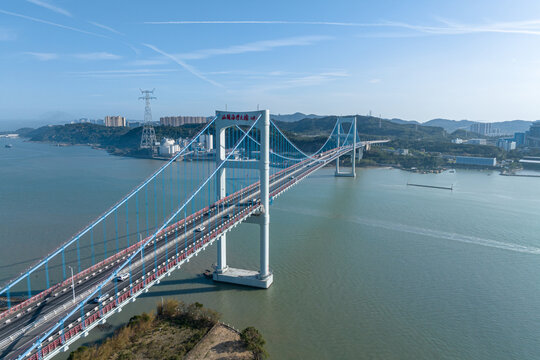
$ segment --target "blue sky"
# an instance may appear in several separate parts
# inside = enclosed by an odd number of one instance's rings
[[[143,119],[144,103],[138,99],[140,88],[156,88],[157,99],[153,104],[154,118],[169,115],[211,115],[215,109],[245,110],[268,107],[272,113],[364,114],[371,110],[377,115],[424,121],[437,117],[483,121],[499,121],[512,119],[539,120],[540,75],[540,1],[340,1],[159,1],[5,0],[0,3],[0,120],[45,118],[50,112],[62,111],[74,117],[100,118],[109,114],[121,114],[133,119]]]

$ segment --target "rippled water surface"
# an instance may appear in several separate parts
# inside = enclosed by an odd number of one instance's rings
[[[454,173],[422,175],[387,169],[360,169],[356,179],[334,178],[330,169],[324,169],[278,198],[271,207],[271,266],[274,272],[274,284],[266,291],[213,283],[198,275],[215,262],[216,250],[213,246],[110,320],[110,324],[117,326],[139,312],[152,310],[161,297],[175,297],[186,302],[198,301],[221,312],[224,320],[241,329],[252,324],[263,332],[272,359],[540,359],[540,178],[503,177],[494,172],[458,170]],[[4,148],[5,139],[0,139],[0,277],[3,281],[16,275],[30,262],[49,251],[111,205],[162,163],[155,161],[115,157],[86,147],[58,147],[12,140],[13,149]],[[256,269],[258,265],[258,227],[247,224],[236,228],[229,236],[228,254],[231,266]],[[452,191],[405,186],[407,182],[455,187]],[[107,332],[94,331],[84,342],[101,339]]]

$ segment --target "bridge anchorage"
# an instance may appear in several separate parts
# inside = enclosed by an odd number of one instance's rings
[[[274,278],[269,266],[270,202],[316,171],[349,154],[353,160],[351,176],[355,174],[354,161],[356,152],[387,140],[360,141],[356,129],[356,118],[338,119],[327,139],[316,152],[307,154],[294,145],[270,118],[268,110],[241,112],[216,111],[216,116],[189,140],[182,140],[182,148],[167,162],[110,208],[65,242],[0,289],[0,299],[6,299],[7,310],[0,312],[0,359],[50,359],[61,351],[67,351],[71,344],[140,296],[214,243],[218,244],[218,259],[213,277],[215,281],[264,288],[271,286]],[[230,268],[227,264],[227,233],[243,222],[257,224],[260,229],[260,270],[255,271]],[[27,300],[12,305],[12,295],[20,298],[27,294]],[[336,175],[343,176],[337,164]]]

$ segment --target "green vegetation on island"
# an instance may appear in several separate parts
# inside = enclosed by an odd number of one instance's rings
[[[242,331],[240,336],[246,345],[248,350],[250,350],[254,355],[255,359],[259,360],[264,359],[268,357],[266,350],[264,349],[265,341],[260,333],[256,328],[252,327],[248,327]]]
[[[111,153],[118,155],[145,157],[150,156],[147,150],[139,150],[140,140],[141,142],[142,127],[133,128],[121,127],[106,127],[102,125],[84,123],[82,124],[71,124],[50,126],[46,126],[35,129],[24,128],[17,131],[19,135],[27,138],[32,141],[57,143],[61,144],[80,145],[89,145],[105,149]],[[179,127],[163,126],[155,127],[156,136],[158,140],[164,137],[176,139],[181,138],[191,138],[200,130],[203,125],[199,124],[190,124]]]
[[[187,304],[173,299],[168,299],[158,304],[156,314],[145,313],[132,317],[127,325],[123,326],[110,337],[98,344],[87,346],[81,346],[70,354],[69,360],[127,360],[134,359],[179,360],[184,358],[219,321],[220,314],[215,311],[206,308],[200,303]],[[265,343],[257,329],[250,327],[243,331],[248,335],[240,337],[245,341],[241,345],[244,351],[251,352],[250,358],[261,359],[266,358],[266,352],[263,347]]]

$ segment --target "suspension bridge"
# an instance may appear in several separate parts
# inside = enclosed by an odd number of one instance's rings
[[[216,112],[216,116],[203,127],[180,152],[108,210],[71,238],[3,287],[0,296],[6,301],[7,309],[0,314],[0,359],[48,359],[62,351],[67,351],[71,343],[87,335],[91,330],[138,297],[213,243],[217,242],[217,259],[213,280],[267,289],[273,281],[269,257],[270,233],[270,205],[272,200],[319,169],[336,161],[336,176],[355,176],[355,162],[369,146],[388,140],[360,141],[356,127],[356,118],[338,118],[331,133],[317,151],[307,154],[292,143],[270,119],[269,110],[246,112]],[[242,222],[258,224],[260,229],[260,268],[256,271],[229,267],[227,260],[227,233]],[[196,150],[203,137],[216,145],[213,158]],[[340,168],[339,158],[351,155],[351,169]],[[14,294],[25,294],[27,300],[15,302]],[[188,154],[191,161],[180,161]]]

